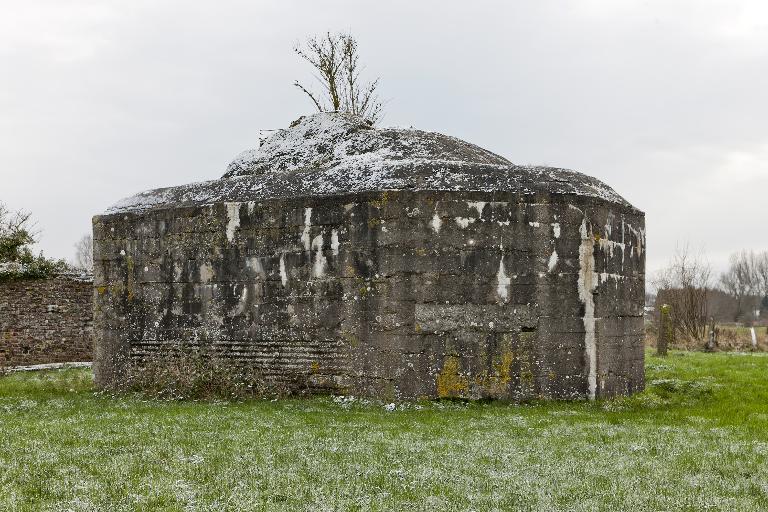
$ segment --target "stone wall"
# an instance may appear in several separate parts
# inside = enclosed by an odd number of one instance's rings
[[[94,217],[96,354],[94,366],[98,385],[109,387],[124,382],[132,365],[163,354],[171,345],[204,346],[239,364],[252,365],[273,382],[299,390],[332,391],[390,398],[443,397],[488,397],[508,399],[601,397],[634,392],[643,388],[644,216],[635,208],[577,195],[393,191],[343,196],[230,203],[106,215]]]
[[[66,276],[61,276],[50,279],[31,279],[0,282],[0,366],[9,366],[78,361],[91,361],[93,352],[92,346],[93,292],[92,282]]]

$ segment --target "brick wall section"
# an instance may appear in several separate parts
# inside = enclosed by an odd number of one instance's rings
[[[98,385],[119,385],[126,377],[128,363],[163,353],[172,342],[211,348],[239,364],[253,365],[267,376],[297,387],[390,398],[460,396],[510,399],[603,397],[634,392],[643,388],[644,217],[638,210],[593,198],[542,193],[538,194],[393,191],[345,196],[227,203],[94,217],[96,348],[94,368]]]
[[[8,366],[92,360],[93,283],[89,281],[80,280],[65,276],[48,279],[34,279],[0,282],[0,365]]]

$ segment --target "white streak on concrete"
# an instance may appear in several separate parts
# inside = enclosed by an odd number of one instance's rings
[[[227,240],[231,242],[233,240],[235,231],[240,225],[240,218],[239,214],[240,204],[235,202],[229,202],[225,204],[227,214],[228,222],[226,228],[226,234]]]
[[[534,221],[532,222],[528,222],[529,226],[537,228],[540,227],[540,223],[538,221]]]
[[[468,207],[476,209],[478,213],[478,217],[482,217],[482,213],[484,208],[487,203],[488,202],[480,201],[475,202],[469,201],[467,201],[467,203]]]
[[[599,242],[600,249],[605,253],[611,258],[613,258],[615,249],[618,248],[621,250],[622,258],[622,262],[623,260],[625,245],[621,242],[613,241],[606,238],[600,238]]]
[[[266,274],[264,270],[259,257],[253,256],[254,257],[249,257],[246,261],[247,268],[253,271],[264,278]]]
[[[509,299],[509,289],[511,282],[510,277],[506,274],[505,267],[503,261],[503,255],[500,260],[499,269],[497,273],[497,279],[498,283],[497,288],[497,293],[500,299],[505,302]]]
[[[320,278],[324,277],[327,260],[323,253],[323,237],[321,233],[312,240],[311,248],[316,250],[312,273],[314,278]]]
[[[281,256],[279,262],[279,269],[281,280],[282,286],[285,287],[287,283],[288,279],[284,258],[284,254],[281,254]]]
[[[594,246],[594,241],[587,227],[586,217],[582,223],[580,230],[582,237],[582,241],[579,248],[579,263],[580,267],[577,285],[579,297],[585,308],[583,323],[585,330],[585,353],[588,366],[588,395],[591,401],[595,399],[597,386],[597,351],[595,333],[595,323],[596,325],[594,298],[593,292],[597,287],[598,279],[595,273]]]
[[[312,208],[305,208],[304,224],[301,236],[301,240],[303,243],[305,251],[309,251],[311,243],[310,235],[311,223],[311,218]]]
[[[553,250],[548,262],[548,270],[551,274],[557,265],[558,261],[558,255],[556,250]]]
[[[555,239],[561,238],[560,237],[561,233],[561,230],[560,223],[556,222],[551,224],[553,231],[553,235]]]
[[[622,245],[624,248],[626,247],[625,242],[625,218],[623,214],[622,215],[622,222],[621,241]],[[621,267],[622,273],[624,270],[624,258],[625,256],[624,249],[622,249],[622,260]]]
[[[626,226],[635,238],[636,242],[636,248],[635,248],[638,257],[642,256],[644,248],[645,242],[645,230],[642,228],[635,229],[629,224]]]
[[[609,212],[607,216],[606,223],[604,227],[605,238],[610,238],[610,237],[612,233],[612,227],[613,221],[615,217],[613,213]]]
[[[241,315],[245,312],[247,306],[248,294],[248,286],[245,284],[243,284],[243,289],[240,296],[239,300],[237,304],[228,314],[230,318]]]
[[[455,217],[455,221],[457,225],[463,229],[467,227],[469,224],[473,223],[477,220],[473,218],[459,217]]]
[[[442,224],[442,220],[441,219],[438,215],[439,214],[435,213],[430,223],[431,227],[435,233],[439,233]]]
[[[214,277],[215,273],[212,267],[209,263],[204,263],[206,264],[201,265],[199,271],[200,269],[200,277],[201,283],[207,283],[211,281]]]
[[[338,231],[335,229],[333,229],[331,235],[331,245],[332,251],[334,256],[338,256],[339,252],[339,245]]]

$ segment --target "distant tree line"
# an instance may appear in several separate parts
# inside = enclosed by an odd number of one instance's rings
[[[749,318],[750,314],[761,309],[768,309],[768,251],[759,252],[747,251],[741,251],[731,255],[727,271],[720,275],[719,286],[721,290],[734,299],[735,303],[733,310],[733,320],[738,321]]]
[[[710,265],[702,254],[693,252],[687,246],[678,249],[668,265],[653,280],[657,293],[655,297],[656,311],[663,304],[669,305],[672,328],[675,336],[697,341],[705,341],[711,322],[738,322],[749,324],[761,319],[768,319],[768,251],[741,251],[731,255],[728,268],[718,276],[714,276]]]

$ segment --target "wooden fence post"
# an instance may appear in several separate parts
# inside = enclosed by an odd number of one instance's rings
[[[664,304],[660,307],[660,317],[657,344],[657,356],[666,356],[671,336],[672,329],[670,316],[671,306]]]

